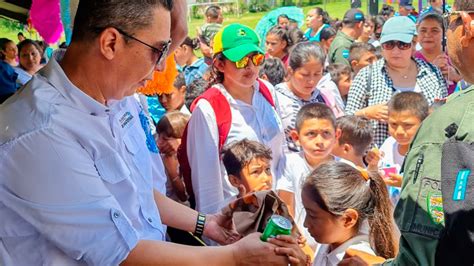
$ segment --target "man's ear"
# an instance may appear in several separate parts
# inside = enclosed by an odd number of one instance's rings
[[[298,145],[300,145],[299,140],[298,131],[297,133],[296,129],[292,129],[289,134],[290,134],[291,139]]]
[[[119,47],[119,45],[125,45],[125,40],[117,30],[111,27],[109,27],[102,31],[98,37],[99,47],[101,53],[106,59],[111,60],[115,57],[117,50]]]
[[[340,128],[336,128],[335,134],[335,138],[338,139],[342,136],[342,130]]]
[[[471,15],[466,12],[461,12],[461,16],[463,24],[463,34],[460,39],[460,44],[461,42],[462,47],[468,47],[473,40],[474,36],[474,22],[471,17]]]
[[[358,220],[359,216],[358,212],[356,210],[349,208],[344,213],[342,217],[343,221],[343,226],[348,229],[352,228],[357,225]]]

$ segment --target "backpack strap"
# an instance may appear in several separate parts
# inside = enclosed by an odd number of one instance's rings
[[[219,151],[221,150],[227,138],[231,125],[232,119],[230,106],[225,96],[215,87],[211,87],[193,101],[190,110],[194,110],[199,100],[204,99],[209,102],[215,114],[219,137],[218,146]],[[183,133],[182,140],[179,148],[178,149],[178,158],[180,170],[186,187],[186,190],[189,196],[189,201],[192,208],[196,207],[194,192],[192,186],[191,169],[187,154],[187,146],[188,124]]]
[[[190,108],[191,112],[194,110],[199,100],[204,99],[209,102],[215,114],[219,137],[218,144],[218,150],[221,151],[227,139],[232,122],[232,118],[230,105],[227,99],[217,87],[211,87],[193,101]],[[183,177],[187,192],[189,196],[189,201],[192,208],[195,208],[195,198],[192,185],[191,170],[187,154],[187,146],[188,124],[183,133],[181,143],[178,149],[178,158],[180,171]],[[275,107],[274,101],[270,91],[263,81],[258,78],[259,90],[263,97],[270,103],[272,107]]]
[[[257,81],[259,85],[259,91],[265,99],[269,102],[271,106],[275,108],[275,104],[271,93],[267,86],[266,85],[261,79],[257,79]]]

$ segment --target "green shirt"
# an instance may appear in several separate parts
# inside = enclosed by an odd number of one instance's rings
[[[351,37],[341,31],[340,30],[337,34],[330,47],[328,53],[329,62],[330,64],[335,63],[339,63],[344,64],[348,66],[350,66],[350,62],[348,61],[349,55],[350,46],[354,43],[355,40]]]

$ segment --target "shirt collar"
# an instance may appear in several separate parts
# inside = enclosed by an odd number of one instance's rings
[[[412,57],[411,60],[413,60],[416,64],[418,70],[417,79],[421,78],[422,77],[431,71],[429,64],[422,60],[417,58]],[[388,76],[388,72],[386,66],[386,62],[383,58],[379,60],[375,63],[376,68],[381,69],[381,70],[384,74]]]
[[[59,64],[63,57],[65,50],[61,49],[54,53],[53,56],[45,67],[40,70],[39,75],[43,76],[47,81],[51,85],[65,98],[67,102],[71,103],[72,107],[78,109],[82,110],[96,116],[106,116],[110,108],[96,101],[74,85],[68,78]]]
[[[293,100],[294,101],[300,101],[304,103],[312,102],[312,101],[318,97],[320,93],[319,89],[317,89],[317,85],[314,90],[315,91],[313,91],[310,99],[309,100],[305,100],[300,98],[293,93],[286,82],[282,82],[284,83],[281,83],[276,86],[275,87],[276,90],[285,96]]]
[[[368,235],[363,234],[359,234],[345,242],[338,247],[327,254],[327,259],[330,265],[338,265],[345,255],[346,250],[351,246],[357,243],[362,242],[369,242],[369,240]],[[328,244],[327,249],[329,249],[329,245]]]

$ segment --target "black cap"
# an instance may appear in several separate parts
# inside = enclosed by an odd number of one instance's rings
[[[354,8],[352,8],[346,12],[343,19],[343,23],[356,23],[360,22],[365,21],[365,18],[363,13],[361,10]]]

